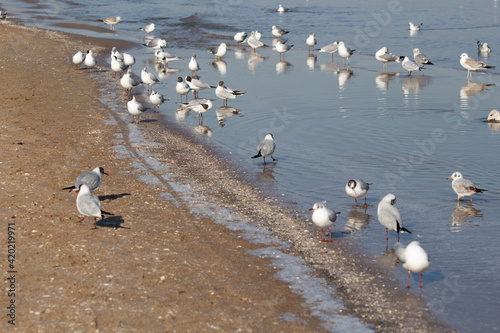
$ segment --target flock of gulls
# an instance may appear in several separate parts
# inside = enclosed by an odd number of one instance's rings
[[[429,257],[418,241],[412,241],[406,247],[399,242],[399,233],[412,233],[404,227],[401,215],[395,206],[396,195],[389,193],[379,202],[377,210],[378,221],[386,228],[386,240],[388,249],[389,230],[397,232],[398,240],[394,247],[394,252],[404,269],[408,270],[408,288],[410,288],[410,272],[420,274],[422,288],[422,272],[430,267]],[[126,104],[133,121],[139,122],[139,116],[149,110],[132,95],[132,89],[142,84],[147,85],[149,99],[153,106],[153,112],[157,111],[162,103],[168,100],[152,88],[154,85],[163,83],[153,74],[147,71],[146,67],[142,68],[140,79],[133,77],[131,68],[135,63],[135,57],[126,53],[120,54],[114,46],[111,52],[111,71],[121,76],[120,82],[130,99]],[[203,115],[213,107],[212,102],[216,99],[198,98],[199,90],[214,89],[216,97],[223,100],[223,106],[227,106],[227,100],[245,94],[245,92],[228,88],[222,80],[215,87],[200,80],[197,73],[200,68],[194,53],[188,65],[191,75],[177,78],[176,91],[180,96],[179,107],[199,113],[199,124],[203,122]],[[104,218],[105,214],[113,215],[102,210],[98,197],[91,193],[99,188],[103,174],[107,175],[101,166],[79,176],[74,185],[63,190],[78,191],[77,208],[81,215],[94,217],[94,230],[97,225],[97,218]],[[417,48],[413,49],[413,61],[406,56],[393,55],[385,46],[375,53],[375,58],[382,63],[384,71],[390,62],[400,63],[410,76],[412,72],[423,70],[425,66],[434,64]],[[313,204],[311,221],[321,229],[323,242],[332,242],[331,228],[340,213],[327,208],[324,201]],[[318,49],[314,49],[317,43],[315,34],[311,33],[306,40],[309,52],[329,53],[333,55],[337,52],[347,65],[350,57],[354,54],[355,50],[348,48],[343,41],[335,42]],[[459,200],[463,197],[470,197],[471,202],[474,194],[486,191],[477,187],[469,180],[463,178],[461,172],[455,172],[447,179],[453,179],[452,186]],[[154,50],[156,59],[165,69],[170,61],[183,60],[165,51],[166,40],[157,38],[150,40],[144,45]],[[355,199],[355,205],[359,206],[357,200],[363,198],[366,207],[366,196],[371,184],[359,179],[350,179],[345,186],[346,194]],[[257,152],[252,158],[263,158],[265,166],[268,156],[277,161],[273,156],[276,146],[273,135],[269,133],[258,145]],[[248,34],[242,31],[235,34],[234,39],[238,44],[246,43],[255,50],[266,45],[260,41],[263,32],[256,30]],[[460,64],[468,71],[467,77],[470,82],[472,71],[494,68],[463,53],[460,57]],[[79,66],[83,63],[90,71],[97,65],[90,49],[85,54],[79,50],[73,57],[73,63]],[[294,46],[286,44],[286,40],[278,39],[273,47],[280,55],[280,60]],[[214,55],[216,59],[220,59],[226,55],[228,47],[225,42],[207,51]],[[272,26],[271,32],[274,37],[281,38],[289,32],[276,26]],[[489,44],[477,41],[478,53],[489,54],[491,50]],[[112,28],[121,21],[121,17],[110,17],[102,20]],[[500,121],[500,111],[492,110],[486,121]],[[152,23],[138,29],[149,34],[154,31],[156,24]],[[423,25],[409,22],[410,31],[419,31]],[[290,11],[279,4],[278,13],[284,13]],[[195,98],[188,102],[188,95],[191,92]],[[329,237],[325,237],[325,229],[329,230]],[[185,95],[186,101],[182,102]]]

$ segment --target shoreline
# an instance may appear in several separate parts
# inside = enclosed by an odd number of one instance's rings
[[[212,201],[218,203],[223,202],[225,207],[239,207],[243,210],[237,213],[241,218],[256,221],[266,221],[269,228],[284,241],[293,244],[293,252],[301,256],[309,263],[328,281],[336,285],[341,298],[350,309],[351,313],[373,325],[377,331],[445,331],[450,330],[435,318],[426,307],[425,302],[415,295],[402,292],[389,269],[380,268],[371,262],[371,258],[353,252],[352,245],[345,239],[336,239],[336,243],[327,247],[308,237],[304,237],[304,228],[309,234],[314,228],[305,226],[303,219],[296,217],[296,212],[290,211],[268,198],[264,199],[248,184],[238,178],[236,172],[227,167],[227,162],[218,155],[215,159],[211,150],[196,140],[186,142],[186,138],[178,133],[168,133],[161,131],[162,125],[158,122],[147,122],[147,129],[142,132],[152,142],[160,143],[162,148],[149,148],[148,153],[159,156],[177,167],[175,174],[189,183],[191,178],[205,192],[210,192],[209,196],[216,194]],[[230,237],[234,237],[229,230],[221,231],[224,227],[220,228],[209,222],[203,223]],[[185,153],[194,147],[196,151],[188,158]],[[206,164],[208,160],[211,164],[210,169],[196,167]],[[124,227],[132,216],[123,215]],[[111,200],[110,204],[131,196],[125,195],[117,200]],[[232,172],[231,177],[221,177],[218,175]],[[109,179],[105,179],[103,187],[107,187]],[[293,329],[301,330],[304,326],[299,325]],[[163,150],[168,150],[170,154],[164,155]],[[63,194],[55,193],[60,200]],[[74,210],[74,203],[67,206]],[[69,167],[63,172],[68,175]],[[263,203],[264,207],[254,208]],[[115,162],[122,167],[123,162]],[[81,168],[73,168],[75,172]],[[182,162],[189,159],[189,163]],[[297,301],[298,297],[292,297]],[[254,258],[258,261],[263,259]]]

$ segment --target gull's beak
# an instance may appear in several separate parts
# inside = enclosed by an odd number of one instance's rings
[[[447,179],[452,179],[451,175],[450,177],[447,177]]]

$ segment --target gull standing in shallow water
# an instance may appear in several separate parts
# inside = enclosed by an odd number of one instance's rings
[[[283,29],[279,28],[275,25],[273,25],[272,28],[272,35],[279,38],[288,33],[290,32]]]
[[[348,66],[348,60],[352,55],[355,51],[348,48],[342,40],[338,45],[338,52],[341,57],[345,60],[346,60]]]
[[[459,58],[460,58],[460,63],[464,68],[468,70],[468,74],[467,75],[468,81],[471,81],[471,71],[474,71],[486,69],[493,69],[496,67],[487,65],[483,62],[475,60],[469,57],[467,53],[462,53]]]
[[[216,96],[222,99],[223,101],[223,105],[227,105],[227,99],[235,99],[237,95],[238,96],[245,94],[246,92],[234,90],[229,88],[225,86],[224,81],[220,81],[215,91]]]
[[[278,40],[275,46],[276,51],[280,54],[280,61],[282,58],[282,54],[284,60],[285,53],[289,51],[294,45],[288,45],[284,43],[281,42],[281,40]]]
[[[148,72],[146,68],[147,67],[143,67],[141,73],[141,79],[143,82],[144,83],[148,85],[148,94],[150,90],[152,90],[153,85],[164,83],[160,81],[159,80],[154,74]]]
[[[314,204],[310,211],[314,211],[311,218],[314,224],[321,228],[322,234],[322,242],[332,242],[332,238],[331,227],[336,220],[337,216],[340,212],[336,212],[325,207],[325,202],[321,203],[319,202]],[[327,241],[324,236],[324,229],[329,227],[329,238]]]
[[[194,75],[200,68],[198,63],[196,59],[196,54],[193,53],[190,61],[188,65],[189,70],[191,70],[191,75]]]
[[[388,231],[390,230],[397,231],[399,243],[399,236],[400,232],[404,232],[411,233],[410,231],[403,227],[403,224],[401,216],[397,208],[395,207],[396,199],[395,195],[391,194],[387,194],[380,202],[378,206],[377,213],[379,222],[386,228],[386,233],[387,247],[388,245]]]
[[[136,81],[131,75],[132,73],[131,69],[128,69],[126,73],[127,74],[124,74],[120,81],[120,83],[122,86],[126,91],[128,96],[131,96],[133,88],[141,84],[141,83]]]
[[[421,66],[423,69],[425,65],[434,65],[427,57],[427,56],[422,53],[421,52],[419,48],[414,48],[413,50],[413,54],[415,62],[420,66]]]
[[[237,32],[233,37],[236,42],[240,44],[240,43],[244,42],[247,37],[247,33],[243,31],[241,32]]]
[[[111,30],[114,30],[114,26],[120,22],[122,20],[121,17],[117,16],[119,17],[110,17],[103,19],[103,22],[108,25],[109,25]]]
[[[314,33],[310,33],[309,37],[306,39],[306,43],[308,46],[308,52],[311,53],[311,49],[314,54],[314,47],[317,43],[317,41]]]
[[[79,188],[79,192],[76,201],[77,208],[79,213],[83,215],[82,219],[77,222],[80,223],[84,220],[86,216],[94,217],[94,228],[91,229],[97,229],[96,223],[99,216],[102,219],[104,219],[104,214],[109,215],[113,215],[112,213],[106,212],[102,210],[100,201],[98,197],[92,193],[87,185],[83,184]]]
[[[410,288],[410,272],[420,274],[420,288],[423,288],[423,281],[422,272],[428,269],[430,265],[429,257],[418,241],[413,241],[408,244],[406,248],[399,242],[395,243],[394,250],[395,254],[399,261],[403,263],[403,268],[408,270],[408,284],[407,288]]]
[[[334,53],[338,52],[338,47],[339,43],[335,41],[335,42],[332,43],[325,46],[318,50],[321,53],[328,53],[332,54],[332,63],[333,61]]]
[[[263,44],[258,38],[256,38],[255,33],[256,32],[252,31],[250,36],[247,40],[247,42],[252,48],[254,53],[255,51],[255,49],[259,48],[265,45]]]
[[[61,190],[79,191],[80,185],[84,184],[88,186],[88,187],[92,192],[96,190],[100,187],[103,175],[110,175],[106,173],[102,167],[97,167],[89,172],[81,174],[77,177],[76,181],[74,186],[65,187]]]
[[[405,57],[395,55],[389,52],[387,47],[384,46],[375,53],[375,56],[377,60],[383,63],[383,68],[386,69],[387,67],[387,63],[390,62],[397,62],[399,63]]]
[[[489,114],[486,121],[489,122],[500,122],[500,111],[495,109],[493,109]]]
[[[368,186],[371,184],[366,183],[361,179],[352,179],[347,182],[347,183],[345,187],[346,194],[353,198],[355,198],[355,204],[357,207],[357,198],[360,198],[365,197],[365,201],[364,205],[366,206],[366,194],[368,191],[370,187]]]
[[[194,97],[198,99],[198,92],[201,90],[212,88],[217,88],[214,86],[212,86],[206,83],[201,81],[197,75],[192,76],[194,77],[186,76],[185,80],[188,85],[193,92]]]
[[[127,53],[123,53],[123,63],[130,68],[135,64],[135,57],[130,54]]]
[[[224,56],[226,55],[227,50],[227,46],[225,43],[221,43],[219,46],[208,50],[208,52],[213,54],[214,55],[216,59],[220,59]]]
[[[264,166],[266,164],[265,159],[265,158],[270,156],[274,162],[275,161],[277,160],[271,155],[274,153],[276,145],[274,139],[273,135],[270,133],[268,133],[263,140],[259,143],[258,150],[257,154],[251,157],[252,159],[260,157],[263,157],[264,162]]]
[[[457,195],[457,201],[459,201],[462,197],[466,196],[470,196],[470,202],[472,202],[472,195],[477,194],[475,193],[480,193],[487,190],[478,188],[469,180],[463,178],[461,172],[454,172],[451,176],[446,179],[453,179],[452,184],[453,189]]]
[[[406,56],[405,56],[403,61],[402,63],[402,67],[408,72],[408,76],[410,76],[412,71],[419,71],[423,68],[418,65],[418,64],[411,60]]]
[[[188,103],[180,103],[183,107],[195,112],[198,113],[199,117],[199,124],[203,124],[203,113],[207,112],[213,108],[212,100],[208,99],[196,99],[194,100],[193,100]]]
[[[491,49],[488,43],[482,43],[479,41],[477,41],[478,53],[488,56],[491,51]]]
[[[151,23],[143,27],[139,28],[139,30],[146,32],[148,34],[149,34],[155,30],[155,24],[153,23]]]
[[[181,99],[181,104],[182,102],[182,96],[185,95],[186,95],[186,103],[188,98],[187,96],[191,89],[190,89],[189,85],[185,82],[184,82],[182,77],[178,77],[176,87],[176,92],[180,95]]]

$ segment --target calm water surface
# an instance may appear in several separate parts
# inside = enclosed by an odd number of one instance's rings
[[[431,256],[431,267],[424,275],[424,296],[435,313],[461,332],[499,331],[500,292],[497,281],[500,271],[498,240],[500,236],[500,196],[498,191],[500,126],[487,124],[484,120],[491,109],[498,108],[499,70],[473,75],[469,84],[457,58],[463,53],[500,67],[500,34],[497,1],[382,1],[289,1],[283,4],[292,11],[282,14],[275,13],[279,2],[207,1],[203,5],[174,1],[154,1],[139,5],[134,1],[75,1],[68,3],[46,1],[43,9],[5,3],[4,7],[17,14],[29,24],[54,29],[54,24],[69,21],[104,27],[98,20],[110,16],[122,16],[125,21],[117,25],[115,33],[106,34],[88,31],[56,29],[93,36],[142,41],[145,34],[136,29],[152,21],[158,26],[152,35],[167,39],[169,52],[185,58],[170,65],[181,70],[165,73],[162,80],[168,84],[154,88],[172,99],[162,109],[167,120],[195,129],[198,122],[192,114],[183,117],[175,112],[178,96],[175,92],[175,78],[188,75],[187,64],[193,52],[197,52],[201,79],[213,85],[223,79],[229,87],[248,93],[228,103],[242,113],[226,119],[217,119],[215,110],[223,104],[215,100],[213,110],[205,116],[203,130],[222,151],[239,160],[251,178],[297,204],[297,211],[307,211],[315,201],[326,200],[328,206],[342,213],[334,229],[358,240],[361,248],[375,257],[386,255],[385,232],[376,217],[377,202],[388,193],[394,193],[405,225],[413,234],[402,234],[402,243],[418,240]],[[272,45],[271,25],[289,30],[288,43],[294,46],[282,63],[272,47],[262,48],[255,54],[243,47],[232,46],[222,62],[215,63],[206,48],[224,42],[234,43],[230,37],[237,31],[262,30],[264,44]],[[385,74],[373,55],[383,45],[393,53],[412,57],[412,48],[419,47],[435,65],[408,78],[400,64],[392,63]],[[311,31],[317,33],[318,47],[341,40],[356,51],[346,67],[338,55],[332,60],[330,54],[318,53],[309,57],[305,40]],[[474,196],[473,202],[458,202],[447,177],[457,170],[478,186],[490,191]],[[345,195],[344,186],[350,178],[361,178],[372,184],[368,197],[368,207],[355,209],[353,200]],[[277,141],[276,162],[264,167],[261,160],[251,160],[258,142],[270,131]],[[151,50],[140,48],[133,51],[138,61],[135,72],[144,64],[153,71]],[[476,40],[488,42],[493,50],[488,58],[477,56]],[[408,21],[424,23],[422,31],[410,35]],[[394,271],[404,288],[407,274],[399,265]],[[418,275],[412,277],[412,292],[418,292]],[[202,91],[200,97],[216,98],[212,91]],[[396,233],[390,233],[389,250],[397,240]]]

